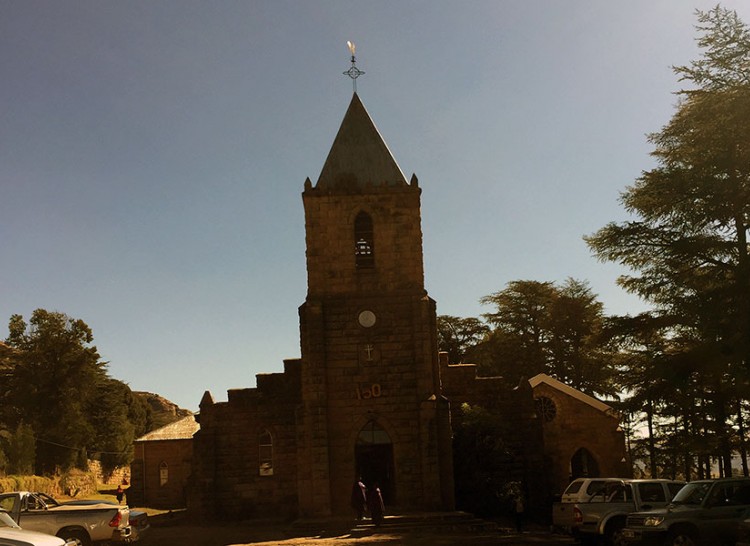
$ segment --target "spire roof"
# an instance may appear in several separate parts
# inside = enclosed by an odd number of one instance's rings
[[[369,184],[395,186],[407,185],[406,179],[358,96],[355,92],[350,103],[317,182],[316,187],[321,189],[346,188],[362,188]]]

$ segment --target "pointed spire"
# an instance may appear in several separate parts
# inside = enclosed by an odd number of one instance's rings
[[[215,403],[210,391],[206,390],[203,396],[199,405],[199,407],[203,407],[212,405]]]
[[[362,188],[369,184],[376,186],[384,185],[395,186],[407,185],[406,179],[358,96],[355,92],[348,108],[315,187],[324,189],[343,188],[351,189]]]

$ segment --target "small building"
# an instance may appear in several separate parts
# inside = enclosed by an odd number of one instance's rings
[[[544,441],[544,449],[550,483],[550,492],[554,495],[561,494],[570,481],[579,477],[632,477],[632,472],[626,453],[624,434],[620,426],[620,416],[613,408],[601,401],[563,383],[545,374],[540,374],[528,380],[532,389],[537,415],[541,418]]]
[[[193,445],[193,436],[200,428],[193,414],[151,432],[134,441],[134,459],[131,464],[131,482],[126,494],[129,506],[147,506],[157,508],[178,508],[186,506],[186,491],[189,477],[192,471]]]

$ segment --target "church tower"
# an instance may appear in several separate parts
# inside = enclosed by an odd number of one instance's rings
[[[301,516],[321,516],[349,512],[349,495],[354,478],[361,476],[368,486],[378,483],[387,505],[401,509],[453,510],[453,474],[448,401],[441,394],[438,358],[435,302],[428,296],[424,284],[419,185],[414,175],[408,183],[355,91],[316,185],[307,178],[302,196],[305,214],[308,287],[306,300],[299,310],[301,342],[301,407],[298,415],[297,458],[298,501]]]

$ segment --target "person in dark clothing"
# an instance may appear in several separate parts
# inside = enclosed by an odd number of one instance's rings
[[[384,505],[381,493],[377,483],[374,483],[367,491],[367,504],[370,515],[373,522],[376,527],[382,523],[384,519]]]
[[[516,528],[518,532],[522,532],[524,524],[524,516],[525,508],[523,495],[520,491],[515,494],[514,503],[515,520]]]
[[[118,504],[121,504],[123,499],[124,493],[124,491],[121,485],[118,485],[116,492],[116,498],[118,502]]]
[[[350,502],[352,507],[355,511],[357,516],[357,520],[362,520],[365,512],[367,502],[366,489],[360,478],[353,483]]]

